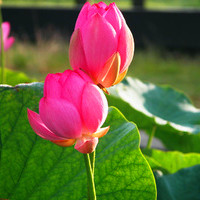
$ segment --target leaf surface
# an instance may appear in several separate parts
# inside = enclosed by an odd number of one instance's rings
[[[152,169],[154,170],[158,169],[165,173],[174,173],[181,169],[191,167],[195,165],[200,164],[200,154],[196,153],[184,153],[186,154],[176,151],[171,151],[165,152],[160,150],[152,149],[143,149],[142,151],[149,163]]]
[[[199,200],[200,198],[200,181],[199,183],[200,177],[200,165],[197,165],[192,167],[183,169],[173,174],[166,175],[162,175],[159,173],[155,173],[156,180],[158,193],[158,200]]]
[[[37,200],[59,200],[67,199],[72,200],[87,199],[87,183],[83,155],[75,150],[73,147],[60,147],[37,136],[30,127],[27,117],[27,108],[38,112],[38,104],[43,92],[43,83],[21,84],[15,87],[3,86],[0,87],[0,132],[1,136],[0,157],[0,198],[19,200],[25,199],[28,200],[32,199]],[[97,199],[105,200],[112,199],[131,199],[152,200],[156,199],[156,190],[154,177],[150,168],[139,148],[140,139],[138,130],[135,124],[128,122],[120,112],[114,108],[110,108],[108,118],[103,126],[111,126],[110,130],[107,135],[100,139],[97,149],[96,156],[95,180],[97,195]]]
[[[6,84],[14,86],[20,83],[29,83],[34,81],[36,80],[31,79],[25,74],[23,72],[15,71],[5,68],[5,82]],[[1,74],[1,70],[0,68],[0,72]]]
[[[172,88],[167,86],[163,87],[154,85],[155,84],[141,82],[140,80],[128,77],[121,83],[113,87],[109,90],[110,95],[107,96],[110,105],[118,107],[126,117],[128,120],[132,121],[137,124],[140,129],[145,129],[149,134],[155,126],[156,128],[155,136],[163,142],[167,148],[174,150],[179,150],[185,152],[200,152],[200,147],[199,143],[200,139],[200,110],[194,107],[188,98],[182,93],[177,91]]]

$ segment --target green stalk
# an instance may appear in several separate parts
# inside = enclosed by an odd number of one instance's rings
[[[1,70],[1,82],[0,83],[3,84],[4,82],[4,50],[3,37],[2,22],[3,21],[2,18],[1,6],[0,9],[0,24],[1,34],[0,32],[1,36],[1,58],[0,62]]]
[[[90,156],[89,154],[83,154],[84,156],[85,163],[87,175],[88,189],[88,200],[96,200],[96,194],[94,180],[93,172],[91,167]]]
[[[145,148],[150,149],[151,147],[153,138],[155,134],[156,128],[156,127],[155,125],[152,129],[150,136],[149,134],[148,144],[147,142],[147,147]]]
[[[93,151],[93,152],[89,154],[90,158],[91,168],[93,173],[93,177],[94,175],[95,161],[95,151]]]

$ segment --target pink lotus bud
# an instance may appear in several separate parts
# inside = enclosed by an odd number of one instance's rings
[[[8,22],[3,22],[2,24],[3,40],[4,49],[5,51],[9,49],[13,44],[15,40],[15,38],[13,37],[9,37],[10,31],[10,23]],[[1,38],[0,40],[1,42]],[[1,52],[1,48],[0,50]]]
[[[116,84],[121,81],[124,77],[132,60],[134,52],[134,42],[132,34],[126,23],[124,18],[121,12],[117,7],[115,3],[112,3],[108,6],[102,2],[95,4],[91,5],[88,1],[83,7],[79,15],[76,23],[75,28],[70,41],[69,54],[70,63],[73,69],[77,69],[80,68],[88,74],[93,80],[97,84],[104,87],[109,87]]]
[[[100,128],[106,119],[108,111],[108,105],[104,94],[92,81],[85,73],[80,70],[71,71],[67,69],[64,73],[50,74],[46,77],[44,85],[44,97],[40,100],[39,107],[39,114],[36,113],[28,109],[28,118],[31,126],[37,135],[60,146],[70,146],[76,143],[75,148],[82,153],[90,153],[94,151],[98,142],[98,139],[107,133],[110,127]]]

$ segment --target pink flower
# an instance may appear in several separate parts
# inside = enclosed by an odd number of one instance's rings
[[[109,87],[121,81],[124,77],[132,60],[134,51],[134,42],[132,34],[126,23],[124,18],[121,12],[117,7],[115,3],[111,3],[108,7],[105,3],[101,2],[100,3],[91,5],[88,1],[83,7],[80,13],[76,22],[75,29],[70,41],[69,54],[70,63],[73,69],[76,69],[80,68],[86,72],[93,80],[97,84],[104,87]]]
[[[75,148],[82,153],[90,153],[94,151],[98,142],[98,139],[106,134],[110,127],[100,128],[107,117],[108,107],[107,101],[103,93],[92,81],[85,73],[80,70],[71,71],[67,69],[64,73],[50,74],[46,77],[44,85],[44,97],[40,100],[39,107],[39,114],[36,113],[28,109],[28,118],[31,126],[37,135],[58,145],[63,146],[70,146],[76,143]]]
[[[13,44],[15,40],[15,38],[13,37],[9,37],[10,31],[10,23],[8,22],[4,22],[2,23],[3,37],[3,41],[4,49],[5,51],[9,49]],[[0,40],[1,42],[1,38]],[[0,50],[1,52],[1,48]]]

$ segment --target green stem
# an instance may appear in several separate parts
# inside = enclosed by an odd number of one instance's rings
[[[3,84],[4,82],[4,50],[3,37],[2,22],[3,21],[2,18],[1,6],[0,9],[0,27],[1,33],[0,31],[1,39],[1,57],[0,61],[1,69],[1,82],[0,83]]]
[[[90,158],[91,168],[93,173],[93,177],[94,175],[95,161],[95,151],[93,151],[93,152],[89,154]]]
[[[84,156],[85,163],[87,174],[88,190],[88,200],[96,200],[96,194],[94,180],[93,172],[91,167],[90,156],[89,154],[83,154]]]
[[[156,128],[156,127],[155,125],[152,129],[150,136],[149,134],[148,144],[147,142],[147,147],[145,148],[150,149],[151,147],[153,138],[155,134]]]

